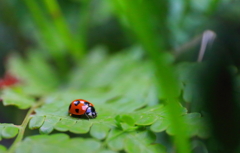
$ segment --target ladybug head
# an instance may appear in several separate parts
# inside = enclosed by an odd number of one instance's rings
[[[97,112],[96,112],[94,107],[93,106],[89,106],[86,111],[85,113],[88,117],[89,116],[93,118],[96,118],[97,116]]]

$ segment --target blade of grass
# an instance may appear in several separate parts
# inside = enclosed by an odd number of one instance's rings
[[[89,28],[91,16],[91,11],[89,11],[91,8],[91,2],[93,1],[82,1],[81,4],[81,6],[79,10],[79,20],[78,27],[77,31],[78,30],[77,34],[78,36],[76,37],[77,41],[82,42],[86,42],[87,34]]]
[[[45,0],[43,1],[48,11],[51,16],[56,27],[56,28],[65,44],[70,51],[72,55],[75,59],[77,61],[83,56],[84,48],[85,48],[82,42],[80,41],[76,41],[76,39],[74,39],[74,37],[71,33],[67,24],[64,18],[59,5],[57,1],[55,0]],[[78,38],[77,40],[79,40]]]
[[[55,37],[50,26],[49,22],[45,16],[43,11],[40,7],[37,1],[33,0],[24,0],[24,2],[33,18],[36,25],[37,25],[41,35],[44,40],[45,46],[50,53],[60,69],[60,70],[64,72],[67,64],[65,64],[64,55],[61,51],[62,50],[58,44],[56,43],[55,39],[59,37]]]
[[[129,24],[130,28],[134,31],[141,44],[143,45],[152,61],[156,69],[156,75],[158,83],[158,86],[160,89],[162,97],[167,100],[168,109],[168,113],[170,120],[172,126],[176,134],[174,137],[174,142],[178,153],[189,153],[190,149],[189,138],[186,130],[186,126],[183,119],[178,117],[181,109],[179,103],[177,102],[177,98],[179,95],[179,85],[177,80],[174,75],[173,69],[167,62],[163,52],[164,48],[164,35],[161,36],[160,41],[160,46],[157,41],[160,39],[156,36],[157,32],[154,26],[151,21],[154,14],[152,14],[154,7],[153,8],[154,3],[145,1],[141,1],[139,4],[139,1],[119,0],[113,0],[112,2],[116,10],[117,14],[121,17],[125,17],[125,18]],[[162,26],[166,26],[163,19]],[[165,9],[163,5],[162,9]],[[163,12],[166,14],[168,12]]]

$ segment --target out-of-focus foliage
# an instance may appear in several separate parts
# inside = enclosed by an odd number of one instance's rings
[[[231,7],[231,0],[207,0],[199,1],[189,0],[151,1],[107,0],[103,1],[91,0],[87,1],[73,0],[39,0],[25,0],[21,2],[16,0],[1,0],[0,5],[0,55],[2,63],[0,69],[2,77],[6,73],[16,77],[18,82],[1,87],[1,97],[4,107],[0,108],[0,115],[17,117],[13,112],[3,110],[10,104],[20,109],[29,109],[21,125],[7,124],[16,122],[16,120],[8,121],[1,117],[0,132],[0,138],[6,147],[0,144],[0,151],[32,153],[45,152],[93,152],[104,153],[127,152],[192,152],[230,150],[234,151],[239,146],[238,137],[234,136],[234,146],[227,143],[219,150],[220,145],[226,136],[220,134],[216,125],[227,122],[212,122],[214,110],[211,104],[208,108],[206,102],[217,104],[213,95],[209,100],[204,91],[204,86],[217,90],[211,86],[211,76],[208,69],[209,63],[196,63],[200,42],[191,43],[195,36],[200,34],[210,26],[222,21],[227,22],[235,15],[227,14],[222,16],[217,13],[227,7],[234,8],[230,12],[239,16],[236,2],[235,7]],[[68,107],[71,101],[80,98],[86,99],[93,103],[98,114],[98,118],[88,120],[81,118],[69,117],[68,112]],[[238,85],[238,66],[232,66],[235,70],[233,80]],[[207,48],[205,59],[213,59],[209,48]],[[237,130],[234,125],[232,134],[228,126],[224,126],[232,137]],[[230,108],[225,116],[223,108],[222,116],[231,117]],[[15,137],[14,141],[11,145],[5,140]],[[227,49],[235,44],[229,41]],[[220,38],[224,38],[221,33],[216,30]],[[166,137],[172,137],[174,141],[169,141]],[[220,43],[222,47],[225,50],[224,43]],[[201,83],[208,80],[209,84]],[[233,54],[237,60],[238,54]],[[214,121],[219,121],[216,116]],[[223,42],[228,42],[225,38]],[[216,133],[211,133],[214,129]]]
[[[26,153],[30,152],[34,153],[49,152],[54,152],[56,151],[61,153],[68,152],[94,152],[98,152],[101,147],[101,143],[99,141],[91,139],[87,139],[79,138],[70,139],[68,135],[64,134],[57,134],[53,135],[49,135],[51,136],[45,135],[41,135],[33,136],[29,137],[23,141],[21,145],[17,148],[17,153]]]
[[[0,124],[0,139],[5,138],[9,138],[7,139],[15,137],[17,135],[18,131],[18,127],[14,126],[13,124],[9,124],[3,123],[4,124]]]
[[[34,83],[29,82],[28,86],[21,87],[21,92],[15,92],[19,90],[20,86],[17,86],[7,90],[4,90],[3,96],[3,100],[8,102],[8,98],[12,98],[16,102],[16,106],[20,108],[24,106],[24,102],[31,99],[31,97],[22,98],[20,97],[18,101],[18,96],[26,96],[32,93],[37,93],[43,96],[45,104],[42,107],[35,110],[36,114],[31,116],[29,127],[31,129],[39,129],[40,134],[48,134],[55,130],[63,132],[69,131],[76,134],[84,134],[89,132],[93,138],[100,139],[105,139],[106,142],[111,144],[111,140],[106,139],[109,132],[110,131],[116,128],[121,131],[122,129],[122,137],[126,137],[127,131],[133,131],[143,126],[148,126],[152,125],[150,129],[155,132],[160,132],[166,130],[169,134],[174,135],[173,131],[166,112],[166,108],[162,105],[160,106],[156,105],[158,101],[157,96],[156,87],[152,78],[151,65],[147,59],[144,63],[141,61],[142,57],[142,51],[137,46],[122,53],[110,57],[106,55],[104,56],[98,52],[100,48],[94,51],[82,61],[82,65],[79,69],[75,69],[70,76],[71,80],[65,88],[51,93],[38,93],[39,88],[36,89]],[[79,97],[82,97],[93,102],[99,114],[97,118],[89,121],[87,120],[81,120],[68,116],[68,107],[71,100]],[[195,128],[189,128],[189,132],[190,136],[197,136],[204,137],[207,135],[207,131],[203,128],[204,124],[201,117],[193,114],[186,114],[186,109],[183,108],[182,113],[178,115],[180,119],[182,115],[188,119],[187,123],[189,127],[195,126]],[[21,72],[19,68],[15,70],[19,76],[23,76],[21,79],[24,83],[27,79],[36,80],[35,77],[40,77],[37,75],[32,75],[33,78],[29,77],[24,77],[24,73],[29,73],[25,70]],[[19,56],[12,59],[15,63],[11,65],[13,75],[16,65],[17,67],[22,63],[17,63]],[[154,105],[154,106],[139,110],[138,109],[149,105]],[[95,76],[97,76],[102,81],[96,81]],[[131,84],[132,80],[136,80],[138,83]],[[34,102],[32,99],[28,106],[31,106]],[[101,72],[97,71],[101,65]],[[195,122],[191,121],[192,115]],[[25,90],[25,88],[29,88],[32,90]],[[52,84],[45,84],[46,87],[50,85]],[[27,63],[26,64],[32,65],[34,64]],[[83,64],[87,62],[87,66]],[[137,66],[141,64],[141,68]],[[75,82],[80,79],[82,81]],[[132,148],[125,148],[128,150]],[[138,94],[136,96],[136,90]],[[22,104],[20,100],[23,100]]]

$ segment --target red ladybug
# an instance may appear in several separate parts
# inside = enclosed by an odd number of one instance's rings
[[[89,120],[89,115],[92,118],[96,118],[97,116],[97,112],[96,112],[93,104],[86,100],[82,99],[77,99],[73,101],[72,101],[69,107],[69,112],[70,116],[74,115],[78,115],[80,116],[85,115]]]

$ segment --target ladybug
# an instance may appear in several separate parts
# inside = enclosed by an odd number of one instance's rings
[[[69,107],[69,112],[70,116],[75,115],[79,116],[83,116],[83,115],[87,117],[89,120],[89,117],[94,118],[98,117],[97,116],[97,112],[96,112],[93,104],[86,100],[82,99],[77,99],[73,101],[72,101]]]

